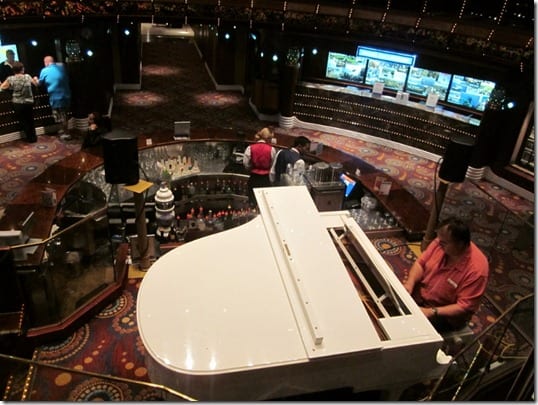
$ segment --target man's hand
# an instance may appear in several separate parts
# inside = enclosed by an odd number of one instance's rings
[[[406,290],[409,294],[412,294],[414,287],[415,286],[413,286],[407,281],[403,283],[403,285]]]

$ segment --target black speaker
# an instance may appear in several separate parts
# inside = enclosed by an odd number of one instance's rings
[[[470,137],[461,135],[457,135],[452,137],[448,146],[447,146],[439,172],[439,177],[443,180],[450,182],[462,182],[464,181],[467,170],[472,154],[474,143],[474,139]]]
[[[0,313],[6,313],[20,311],[23,302],[22,293],[17,278],[15,265],[13,251],[7,247],[0,247],[0,267],[2,270],[0,273]]]
[[[114,130],[102,137],[103,156],[106,182],[112,184],[121,184],[132,185],[138,183],[139,179],[139,167],[138,152],[137,137],[121,130]]]

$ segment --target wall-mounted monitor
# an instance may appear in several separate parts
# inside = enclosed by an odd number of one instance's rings
[[[410,69],[406,87],[406,91],[409,93],[427,97],[432,92],[439,95],[439,100],[445,100],[452,75],[448,73],[439,72],[426,69],[411,67]]]
[[[1,45],[0,46],[0,63],[4,63],[2,62],[6,60],[6,52],[8,49],[13,51],[15,55],[15,60],[18,61],[20,60],[16,44],[3,44]]]
[[[396,91],[404,89],[405,84],[409,68],[407,65],[390,62],[387,62],[375,60],[368,60],[365,83],[372,86],[376,83],[383,83],[385,88],[391,89]]]
[[[339,80],[350,81],[362,83],[364,82],[367,60],[364,58],[333,52],[328,53],[326,72],[326,77]]]
[[[484,111],[491,94],[495,87],[495,83],[491,81],[477,79],[469,77],[457,75],[453,75],[453,79],[448,92],[447,102],[468,108],[480,111]]]

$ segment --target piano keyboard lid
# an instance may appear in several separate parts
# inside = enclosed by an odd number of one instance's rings
[[[376,349],[380,348],[380,342],[375,330],[328,232],[306,186],[286,186],[254,189],[260,211],[279,271],[290,302],[290,306],[298,323],[304,345],[310,358]]]

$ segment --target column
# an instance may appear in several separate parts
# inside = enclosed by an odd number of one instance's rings
[[[279,111],[280,115],[279,120],[279,126],[285,128],[292,128],[294,123],[293,110],[295,91],[299,76],[300,70],[301,49],[297,48],[289,48],[287,52],[286,59],[280,70],[279,93]]]

